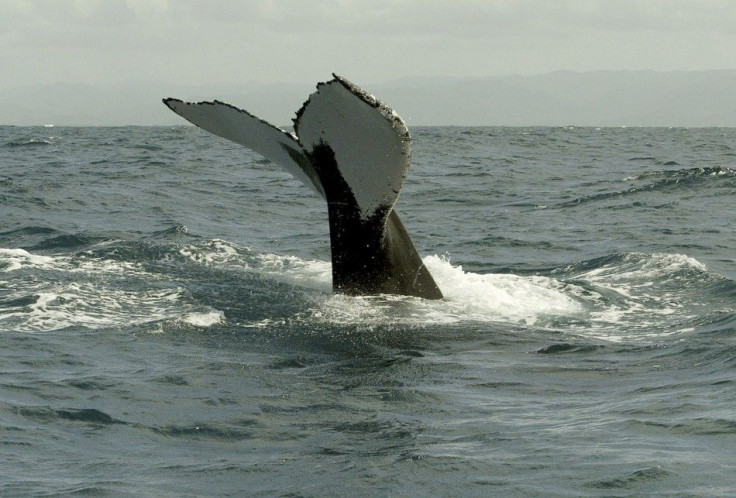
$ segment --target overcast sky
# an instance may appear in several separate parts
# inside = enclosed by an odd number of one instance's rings
[[[1,0],[0,5],[0,87],[25,86],[38,83],[152,80],[198,85],[217,82],[313,82],[326,79],[334,71],[360,82],[380,83],[403,77],[424,76],[488,76],[512,74],[538,74],[558,70],[699,70],[736,68],[736,1],[715,0],[279,0]]]

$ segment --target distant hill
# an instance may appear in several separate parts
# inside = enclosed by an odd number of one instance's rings
[[[216,99],[247,107],[251,112],[282,125],[290,123],[291,118],[314,88],[313,82],[300,85],[281,84],[267,85],[249,83],[239,84],[216,84],[200,87],[187,86],[163,82],[123,82],[110,85],[73,84],[64,83],[0,90],[0,125],[41,125],[46,124],[80,126],[155,125],[180,125],[186,123],[163,105],[162,98],[173,97],[195,101]]]
[[[406,119],[418,124],[530,126],[536,125],[621,126],[736,126],[736,70],[698,72],[609,71],[582,73],[563,71],[537,76],[512,76],[436,83],[427,80],[411,82],[402,87],[397,82],[380,89],[381,98],[397,109]]]
[[[515,75],[486,78],[408,78],[375,85],[362,81],[356,82],[398,111],[411,126],[423,125],[598,126],[736,126],[736,70],[694,72],[617,71],[581,72],[561,71],[542,75],[528,76]],[[53,124],[60,125],[163,125],[182,124],[182,120],[166,109],[161,102],[161,97],[174,96],[189,100],[223,100],[244,108],[276,124],[289,125],[294,113],[313,90],[315,81],[296,84],[216,84],[198,87],[152,82],[123,82],[111,85],[60,84],[0,90],[0,124],[23,125]]]

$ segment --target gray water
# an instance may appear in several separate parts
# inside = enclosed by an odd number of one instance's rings
[[[147,496],[423,496],[733,496],[736,482],[736,129],[414,128],[413,165],[396,209],[446,297],[439,302],[397,296],[349,297],[332,294],[325,203],[291,177],[247,150],[191,128],[0,128],[0,496],[112,495]]]

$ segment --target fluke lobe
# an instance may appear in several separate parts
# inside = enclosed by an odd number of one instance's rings
[[[289,133],[231,105],[218,101],[191,103],[172,98],[162,100],[173,111],[202,129],[245,146],[284,168],[327,200],[330,231],[333,286],[334,291],[353,295],[394,294],[415,296],[430,299],[442,299],[442,294],[419,256],[394,207],[408,171],[410,160],[410,137],[404,121],[391,109],[344,78],[333,74],[333,79],[317,84],[317,89],[302,106],[294,120],[294,133]]]

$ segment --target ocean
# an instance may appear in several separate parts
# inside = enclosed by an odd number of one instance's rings
[[[253,152],[192,127],[4,127],[0,129],[0,496],[643,496],[733,496],[736,492],[736,128],[593,128],[413,127],[412,168],[396,208],[445,297],[441,302],[396,296],[350,297],[332,294],[326,205],[308,188]]]

